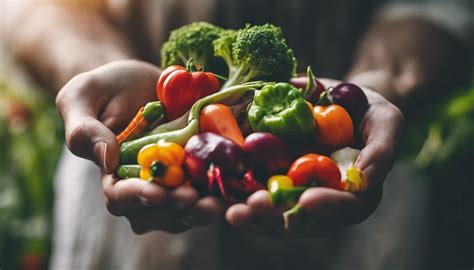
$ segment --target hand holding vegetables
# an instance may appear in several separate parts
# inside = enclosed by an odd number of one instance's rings
[[[313,234],[322,228],[331,229],[360,222],[370,216],[377,206],[382,195],[382,184],[383,180],[393,164],[394,148],[396,144],[403,120],[400,111],[378,94],[368,89],[364,89],[369,101],[370,106],[365,114],[361,130],[366,145],[361,152],[355,166],[362,171],[369,187],[365,193],[352,193],[331,189],[316,187],[308,188],[301,196],[298,201],[298,210],[295,219],[291,218],[288,227],[293,233]],[[252,224],[252,229],[261,232],[267,232],[271,235],[280,234],[288,234],[283,228],[281,212],[276,212],[275,205],[268,200],[270,191],[258,191],[249,197],[246,204],[235,204],[227,210],[226,218],[231,225],[240,228],[247,228]],[[341,84],[337,81],[322,79],[322,83],[329,86]],[[269,219],[273,225],[269,229]],[[266,220],[265,224],[257,221]]]
[[[130,165],[120,167],[118,174],[125,177],[128,172],[136,175],[139,166],[143,178],[161,180],[165,179],[172,166],[179,167],[179,162],[168,164],[160,160],[160,154],[152,159],[136,157],[142,148],[143,153],[155,153],[160,140],[186,146],[185,162],[185,180],[189,180],[204,193],[214,194],[233,204],[249,196],[248,205],[237,204],[241,211],[247,211],[258,204],[262,211],[269,203],[269,192],[263,190],[267,178],[253,172],[262,170],[265,174],[282,175],[295,158],[285,159],[285,150],[274,152],[274,161],[262,149],[269,149],[267,145],[279,145],[279,149],[304,141],[311,143],[319,131],[324,131],[324,117],[316,120],[301,91],[285,82],[294,74],[295,60],[291,51],[286,45],[279,28],[268,25],[235,30],[211,30],[218,35],[211,37],[216,57],[223,59],[228,66],[229,79],[221,89],[202,89],[194,88],[185,90],[197,95],[185,106],[179,106],[173,101],[161,101],[165,108],[165,115],[176,110],[174,118],[190,109],[184,121],[179,120],[176,125],[165,122],[166,127],[158,127],[144,134],[142,138],[123,143],[121,147],[121,161]],[[367,146],[362,150],[356,166],[366,175],[369,188],[373,185],[371,180],[379,174],[387,171],[384,156],[391,156],[391,151],[380,152],[380,142],[386,142],[389,147],[394,145],[394,138],[387,136],[374,119],[388,117],[380,112],[374,114],[373,110],[381,110],[384,100],[374,98],[364,117],[362,132]],[[298,209],[310,216],[315,210],[315,193],[325,193],[322,200],[330,209],[331,196],[338,197],[332,202],[364,197],[341,191],[313,186],[317,184],[326,184],[330,187],[337,187],[336,180],[327,180],[324,174],[318,174],[314,163],[307,171],[288,171],[286,178],[295,178],[296,183],[304,182],[308,185],[293,193],[291,203],[285,205],[283,198],[290,193],[279,193],[278,187],[283,181],[270,182],[270,188],[286,207],[298,202]],[[157,193],[152,196],[143,193],[145,182],[133,178],[118,182],[111,176],[105,176],[104,183],[108,204],[113,213],[127,215],[131,221],[137,222],[130,210],[145,205],[158,204],[166,200],[156,195],[164,189],[157,184],[149,184],[146,189],[153,189]],[[254,131],[263,131],[274,133],[250,143],[244,142],[242,146],[221,136],[202,132],[209,130],[242,142],[241,136],[233,121],[231,134],[220,128],[214,120],[206,117],[205,107],[217,103],[229,105],[240,104],[242,96],[246,94],[251,98],[255,92],[248,116]],[[104,160],[106,156],[118,157],[117,145],[112,133],[113,142],[98,143],[98,160]],[[346,145],[351,141],[332,143],[330,134],[319,141],[332,150]],[[173,221],[182,211],[175,211],[179,214],[168,215],[169,224],[165,226],[146,225],[144,230],[179,226]],[[105,137],[96,133],[78,133],[94,143]],[[231,207],[226,215],[229,223],[236,224],[235,208]],[[193,28],[195,41],[208,30],[201,25],[199,29]],[[132,109],[136,109],[155,98],[148,92],[149,98],[134,105]],[[240,215],[239,225],[247,222],[241,218],[264,212],[255,211],[248,215]],[[176,192],[184,189],[197,194],[188,184],[177,188]],[[170,50],[185,48],[173,40]],[[136,93],[129,91],[126,100],[131,101]],[[58,96],[59,104],[73,104],[64,101],[64,97]],[[104,108],[92,110],[96,117]],[[281,186],[280,191],[296,188]],[[261,82],[248,82],[255,79],[269,80]],[[279,121],[285,125],[274,125],[273,120]],[[103,87],[116,89],[112,83]],[[228,114],[228,119],[242,119]],[[395,124],[395,130],[388,130],[395,134],[399,127]],[[335,85],[321,80],[322,85]],[[335,174],[340,173],[337,169],[328,171]],[[124,119],[129,119],[134,115],[129,113]],[[267,201],[260,201],[263,193]],[[147,212],[152,220],[154,212]],[[178,180],[182,181],[182,177],[170,177]],[[105,74],[92,72],[83,76],[94,74]],[[111,165],[112,170],[116,167],[116,163]],[[174,194],[170,189],[166,194]],[[180,91],[186,88],[176,87]],[[299,199],[299,194],[306,189]],[[325,204],[320,202],[318,208]],[[193,143],[197,139],[199,144]],[[131,224],[137,228],[141,226]],[[341,207],[346,204],[337,204]]]

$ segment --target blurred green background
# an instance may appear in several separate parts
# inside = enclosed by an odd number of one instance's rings
[[[53,187],[53,176],[63,143],[63,132],[61,122],[51,98],[43,97],[38,89],[34,89],[2,76],[0,72],[0,219],[0,269],[42,269],[46,268],[51,245]]]

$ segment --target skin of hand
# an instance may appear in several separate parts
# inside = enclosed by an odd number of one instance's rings
[[[354,193],[319,187],[310,188],[301,195],[299,201],[307,222],[303,227],[295,224],[291,233],[286,231],[283,226],[282,210],[274,207],[269,200],[269,192],[265,190],[259,191],[250,196],[246,202],[231,206],[226,213],[226,219],[233,227],[244,229],[248,229],[259,234],[276,236],[297,235],[306,235],[337,228],[344,225],[351,225],[363,221],[371,215],[378,205],[382,196],[382,182],[392,167],[397,143],[403,124],[403,116],[400,110],[376,92],[364,87],[362,88],[368,97],[370,105],[361,124],[360,129],[365,146],[362,150],[356,165],[366,175],[369,185],[368,192]],[[324,86],[334,86],[341,82],[334,80],[322,79]],[[303,76],[294,80],[307,80]],[[290,224],[290,228],[294,225]]]
[[[215,223],[223,220],[224,210],[223,204],[213,197],[207,197],[201,198],[196,190],[189,185],[185,185],[173,190],[169,190],[158,185],[139,179],[129,179],[125,181],[121,181],[113,174],[119,163],[119,146],[116,140],[115,134],[125,127],[136,112],[145,103],[156,99],[155,85],[161,71],[153,65],[143,62],[131,60],[124,60],[110,63],[90,71],[79,74],[69,81],[58,93],[56,101],[57,108],[64,120],[67,146],[74,154],[94,161],[103,170],[102,181],[107,208],[113,215],[124,216],[130,221],[133,231],[140,234],[152,230],[163,230],[174,233],[178,233],[196,226]]]

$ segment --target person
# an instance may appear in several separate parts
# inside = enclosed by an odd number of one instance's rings
[[[403,121],[402,112],[390,102],[402,106],[415,97],[419,100],[433,94],[463,82],[466,73],[462,44],[442,27],[418,16],[381,16],[370,20],[377,7],[372,1],[288,1],[197,1],[44,1],[22,6],[7,37],[19,62],[26,66],[40,81],[59,91],[56,98],[58,110],[64,120],[67,145],[71,152],[66,151],[59,165],[56,187],[54,252],[51,264],[52,269],[269,269],[312,269],[316,267],[338,269],[353,265],[357,255],[361,262],[360,269],[382,269],[385,263],[370,256],[371,250],[354,251],[358,241],[344,240],[343,227],[367,220],[381,201],[384,180],[392,166]],[[154,99],[154,87],[161,70],[154,63],[158,63],[160,46],[171,30],[190,21],[206,20],[228,28],[239,28],[246,22],[257,24],[271,22],[281,26],[302,67],[313,63],[317,75],[338,78],[361,85],[368,95],[370,106],[360,127],[365,144],[357,165],[369,179],[369,192],[354,194],[321,188],[311,188],[299,199],[303,209],[315,225],[309,230],[296,235],[281,232],[281,223],[267,199],[269,193],[260,190],[244,202],[226,209],[217,198],[201,196],[187,185],[170,191],[137,179],[120,181],[112,175],[118,164],[118,147],[115,137],[144,103]],[[394,266],[418,270],[421,262],[405,254]],[[375,243],[381,238],[370,237],[372,227],[357,231],[373,241],[363,246]],[[70,153],[94,161],[101,171],[91,163],[74,156]],[[322,80],[326,86],[337,84],[335,80]],[[103,196],[108,212],[127,219],[112,216],[104,209]],[[396,235],[382,239],[395,242]],[[267,235],[263,240],[253,234]],[[341,247],[350,242],[351,249]],[[381,249],[388,253],[390,245]],[[387,224],[381,221],[379,229]],[[93,181],[101,176],[102,182]],[[352,255],[337,251],[349,251]]]

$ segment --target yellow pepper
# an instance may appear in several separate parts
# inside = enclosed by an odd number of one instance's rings
[[[354,166],[350,166],[346,171],[346,175],[347,177],[345,181],[345,185],[344,190],[346,191],[353,192],[366,191],[368,185],[367,180],[365,176],[360,169]]]
[[[137,158],[138,164],[141,165],[140,178],[149,181],[155,182],[163,186],[172,188],[181,185],[184,181],[185,174],[181,166],[183,162],[185,154],[185,150],[178,144],[170,142],[159,141],[158,143],[144,146],[139,152]]]

